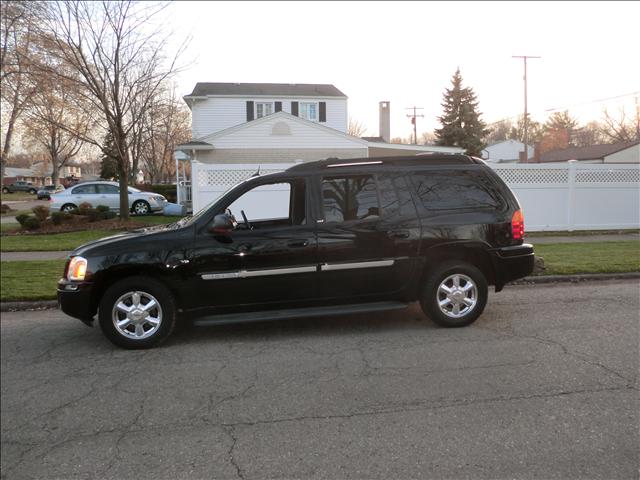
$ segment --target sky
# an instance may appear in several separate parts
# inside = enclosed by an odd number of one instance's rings
[[[418,134],[438,127],[443,93],[456,69],[460,68],[464,86],[474,88],[485,123],[522,114],[524,106],[523,60],[511,58],[515,55],[541,56],[528,61],[528,109],[533,119],[543,121],[554,110],[567,110],[581,122],[599,119],[605,106],[615,113],[623,105],[630,112],[640,100],[640,2],[292,2],[180,2],[173,3],[163,12],[165,25],[173,32],[175,43],[189,36],[190,42],[182,61],[190,66],[176,78],[179,95],[189,94],[197,82],[330,83],[348,95],[349,116],[367,126],[367,135],[378,136],[378,102],[391,101],[391,137],[408,137],[413,131],[406,107],[422,107],[423,118],[418,118]]]

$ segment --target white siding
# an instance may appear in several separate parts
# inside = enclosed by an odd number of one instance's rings
[[[306,121],[297,120],[290,120],[281,116],[273,117],[254,124],[249,124],[242,128],[225,134],[221,137],[208,140],[217,149],[230,149],[279,148],[283,149],[290,148],[299,148],[312,149],[316,148],[327,149],[336,149],[351,148],[366,149],[367,145],[358,140],[343,135],[326,128],[308,124]],[[282,135],[274,134],[274,126],[288,128],[289,134]]]
[[[640,145],[635,145],[628,148],[604,157],[604,163],[640,163]]]
[[[524,143],[513,140],[508,140],[486,147],[482,152],[482,157],[488,162],[494,162],[508,160],[519,160],[519,153],[524,150]],[[534,154],[534,148],[530,146],[528,148],[528,158],[532,158]]]
[[[273,98],[259,97],[251,98],[211,97],[204,100],[196,100],[192,107],[192,138],[200,138],[246,122],[246,101],[261,102],[282,102],[282,110],[287,113],[291,113],[291,101],[301,102],[320,101],[326,102],[327,121],[320,124],[346,133],[348,124],[347,105],[346,99],[311,98],[307,97],[287,98]]]

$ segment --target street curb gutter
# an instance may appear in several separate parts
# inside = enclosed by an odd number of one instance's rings
[[[627,273],[580,274],[576,275],[554,275],[532,276],[528,277],[509,283],[509,285],[524,285],[537,284],[560,283],[575,283],[593,281],[598,281],[622,279],[640,279],[640,272],[629,272]],[[57,300],[47,300],[45,301],[28,301],[0,302],[0,312],[7,312],[37,310],[58,308]]]

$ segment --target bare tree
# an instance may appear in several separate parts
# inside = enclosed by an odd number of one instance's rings
[[[152,183],[159,181],[165,181],[175,173],[173,152],[178,144],[188,141],[190,137],[190,113],[177,96],[174,89],[168,87],[162,96],[158,96],[149,110],[146,118],[147,138],[144,149],[141,153],[141,159],[144,167],[143,171]]]
[[[436,135],[432,132],[423,132],[420,136],[419,144],[426,145],[431,145],[435,144],[436,139]]]
[[[621,142],[628,142],[640,140],[640,105],[636,103],[634,114],[629,115],[624,107],[620,107],[617,118],[610,114],[606,108],[604,111],[604,118],[602,122],[601,129],[602,134],[612,143]]]
[[[35,82],[36,88],[32,95],[31,104],[26,112],[27,121],[24,126],[26,138],[47,152],[51,167],[51,176],[54,186],[58,184],[60,169],[66,165],[79,153],[85,142],[83,141],[92,127],[91,116],[89,110],[90,106],[77,94],[76,85],[58,76],[39,74]]]
[[[602,131],[603,127],[598,121],[590,121],[585,126],[575,129],[570,140],[571,143],[578,147],[583,147],[607,143],[607,139]]]
[[[348,122],[348,128],[347,133],[352,136],[357,137],[361,137],[365,135],[367,130],[365,126],[361,122],[356,119],[349,117]]]
[[[109,132],[113,140],[113,146],[103,145],[104,135],[86,136],[85,140],[101,148],[104,154],[110,154],[111,146],[115,152],[120,182],[120,217],[125,220],[129,217],[128,188],[130,173],[136,171],[132,160],[136,160],[143,119],[154,98],[164,82],[177,72],[176,62],[179,55],[184,50],[185,44],[170,58],[165,57],[164,52],[168,50],[169,37],[159,29],[152,30],[153,18],[165,7],[156,3],[139,3],[129,0],[114,2],[104,0],[100,2],[66,0],[49,4],[49,14],[46,19],[47,30],[54,40],[58,57],[76,73],[65,79],[77,82],[79,89],[101,114],[98,119],[103,131]],[[50,73],[60,75],[60,71]]]
[[[41,9],[41,2],[28,2],[7,0],[0,2],[0,19],[1,25],[0,36],[0,83],[2,130],[2,145],[0,149],[0,177],[4,178],[5,165],[10,152],[17,122],[30,101],[33,88],[29,74],[31,62],[32,49],[36,32],[36,26],[35,22]]]

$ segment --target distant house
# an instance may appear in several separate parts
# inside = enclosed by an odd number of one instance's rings
[[[10,184],[18,180],[31,182],[37,186],[52,184],[51,171],[49,166],[43,162],[36,162],[28,168],[23,168],[5,167],[5,176],[3,179],[3,184]],[[74,182],[82,179],[82,174],[81,167],[76,164],[62,167],[59,172],[58,184],[67,185],[70,181]]]
[[[380,102],[382,138],[373,140],[348,135],[347,96],[333,85],[319,84],[197,83],[192,93],[183,98],[192,112],[192,141],[176,146],[176,166],[178,185],[188,189],[190,184],[188,177],[189,166],[193,161],[205,165],[235,164],[252,165],[269,164],[289,164],[324,159],[329,157],[350,158],[397,155],[413,155],[432,152],[462,152],[461,148],[417,145],[398,145],[389,143],[390,102]],[[183,195],[179,193],[179,198],[190,198],[190,194]]]
[[[565,162],[571,160],[576,160],[586,163],[640,163],[640,140],[633,142],[621,142],[613,144],[607,144],[595,145],[584,147],[572,147],[546,152],[540,155],[540,158],[535,160],[541,163],[560,162]]]
[[[517,163],[520,157],[520,153],[524,151],[524,143],[520,142],[516,140],[510,139],[487,146],[482,152],[482,158],[489,163]],[[528,157],[530,160],[534,155],[534,149],[531,145],[527,147]]]

